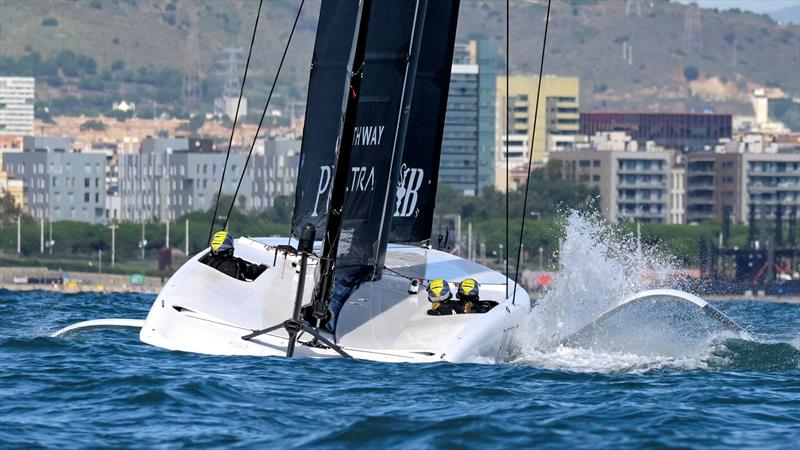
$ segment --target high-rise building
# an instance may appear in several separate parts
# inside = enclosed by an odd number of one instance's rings
[[[483,188],[494,185],[495,120],[496,78],[497,59],[495,45],[489,41],[483,40],[456,45],[448,98],[440,163],[439,182],[450,186],[466,195],[477,195]]]
[[[519,186],[523,186],[527,177],[527,167],[530,155],[530,143],[534,136],[534,121],[538,83],[538,75],[511,76],[508,81],[509,95],[506,102],[506,77],[501,76],[497,78],[498,105],[496,157],[496,189],[505,191],[506,149],[506,140],[508,140],[509,175],[511,179],[509,189],[514,190]],[[544,76],[542,80],[541,93],[542,98],[539,103],[533,150],[533,167],[546,163],[549,151],[574,150],[578,131],[579,109],[579,77]],[[510,135],[506,136],[506,109],[508,112],[509,123],[507,127]]]
[[[580,83],[578,77],[543,76],[535,134],[536,138],[533,147],[533,161],[536,166],[546,162],[549,151],[553,151],[573,149],[576,136],[579,130],[579,104]],[[508,83],[508,102],[506,102],[506,77],[502,76],[497,77],[498,129],[497,160],[500,167],[505,171],[506,107],[508,110],[510,143],[519,140],[518,136],[525,136],[528,143],[533,139],[538,76],[533,75],[509,76]],[[510,165],[527,164],[529,155],[526,150],[523,155],[518,152],[510,154]]]
[[[105,223],[105,187],[106,156],[101,154],[76,152],[72,148],[72,140],[68,138],[29,138],[25,137],[23,151],[5,153],[3,159],[4,170],[22,180],[24,186],[28,213],[35,219],[52,221],[69,220],[93,223]]]
[[[35,88],[35,79],[31,77],[0,77],[0,135],[6,135],[29,136],[34,134],[34,110]]]

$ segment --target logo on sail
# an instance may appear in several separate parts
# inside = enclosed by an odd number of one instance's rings
[[[314,207],[311,217],[316,217],[321,213],[326,212],[330,201],[333,171],[333,166],[324,165],[320,167],[320,172]],[[358,167],[351,167],[350,179],[346,187],[346,192],[362,192],[373,191],[375,188],[375,167],[360,166]],[[324,205],[320,205],[321,200],[325,201]]]
[[[355,127],[353,137],[353,147],[364,146],[380,146],[385,126],[359,126]]]
[[[330,196],[331,192],[330,188],[333,168],[333,166],[324,165],[326,166],[320,166],[320,176],[313,211],[310,217],[317,217],[319,208],[320,199],[325,198],[325,204],[322,212],[326,212],[328,204],[330,201]]]
[[[416,216],[419,212],[417,205],[419,198],[418,192],[422,185],[424,177],[424,170],[419,168],[410,168],[404,163],[400,172],[400,178],[396,192],[396,206],[394,214],[395,217],[405,217]]]

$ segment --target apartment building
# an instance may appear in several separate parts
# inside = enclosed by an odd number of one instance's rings
[[[686,174],[686,221],[715,220],[722,220],[726,209],[730,211],[731,219],[736,222],[747,223],[750,217],[750,209],[755,208],[754,214],[757,219],[774,219],[778,204],[785,206],[784,211],[791,211],[793,207],[800,207],[800,152],[794,151],[783,153],[691,153],[687,155]]]
[[[23,152],[8,152],[3,155],[3,170],[21,180],[24,187],[28,213],[35,219],[53,221],[71,220],[93,223],[105,223],[105,200],[106,188],[105,183],[106,161],[105,155],[79,152],[72,149],[72,140],[69,138],[25,137]]]
[[[118,177],[119,181],[119,219],[137,222],[156,220],[161,222],[172,221],[190,212],[206,210],[213,208],[220,188],[226,156],[225,152],[215,151],[211,140],[184,138],[159,138],[143,140],[140,153],[119,155]],[[237,199],[237,203],[250,211],[273,207],[276,197],[293,195],[296,181],[300,141],[267,140],[261,142],[248,164]],[[230,154],[221,193],[227,196],[233,195],[243,173],[247,152],[235,151]]]
[[[663,223],[669,223],[671,187],[671,153],[666,151],[656,152],[589,151],[575,151],[553,152],[550,156],[551,161],[557,161],[563,178],[599,190],[601,209],[609,221],[616,222],[629,221]]]
[[[293,197],[297,180],[301,140],[268,140],[263,142],[263,151],[254,155],[250,164],[254,165],[246,170],[250,180],[247,184],[249,195],[245,201],[245,208],[249,210],[260,210],[273,207],[276,199],[280,197]]]

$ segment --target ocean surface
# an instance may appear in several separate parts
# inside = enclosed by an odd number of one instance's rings
[[[748,337],[708,336],[702,349],[675,355],[636,347],[634,351],[571,347],[531,348],[522,345],[512,361],[469,364],[391,364],[357,361],[203,356],[162,350],[142,344],[134,330],[95,330],[65,338],[48,338],[49,333],[76,321],[107,317],[144,318],[154,295],[70,293],[0,291],[0,448],[48,447],[61,448],[101,447],[132,448],[213,447],[234,448],[532,448],[663,448],[712,447],[800,449],[800,305],[747,302],[719,302],[716,307],[748,329]],[[639,334],[653,333],[652,327],[637,329]]]

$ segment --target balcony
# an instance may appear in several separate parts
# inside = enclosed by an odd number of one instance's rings
[[[649,181],[651,182],[639,181],[631,181],[627,182],[623,180],[618,180],[617,184],[617,188],[631,188],[654,189],[667,190],[667,183],[664,181],[657,182]]]
[[[621,175],[662,175],[666,176],[666,170],[662,168],[649,168],[627,167],[617,168],[617,173]]]
[[[617,204],[624,204],[647,205],[666,205],[668,199],[664,198],[660,199],[656,198],[645,198],[641,197],[635,198],[628,198],[622,197],[617,199]]]
[[[698,175],[711,175],[711,176],[715,175],[715,171],[713,167],[698,166],[692,167],[694,166],[689,165],[686,170],[687,176]]]
[[[637,219],[662,219],[666,220],[667,216],[667,210],[660,211],[629,211],[623,210],[618,212],[618,216],[623,217]]]
[[[566,119],[579,120],[579,113],[577,112],[555,112],[555,118],[558,119]]]
[[[686,207],[694,205],[714,205],[715,203],[713,197],[695,197],[693,198],[687,197],[686,202]]]
[[[579,125],[578,123],[572,124],[563,124],[557,123],[550,126],[551,129],[555,129],[559,131],[571,131],[578,132],[579,130]]]
[[[574,101],[556,101],[555,103],[555,107],[560,108],[572,108],[579,109],[579,105],[578,102]]]
[[[686,189],[688,193],[688,191],[693,191],[714,190],[714,182],[692,182],[687,184]]]
[[[715,215],[714,215],[713,211],[690,211],[686,210],[686,221],[699,220],[708,220],[715,219]]]
[[[771,184],[762,184],[749,184],[747,188],[749,192],[750,191],[764,192],[785,191],[796,191],[800,190],[800,184],[787,183]]]

